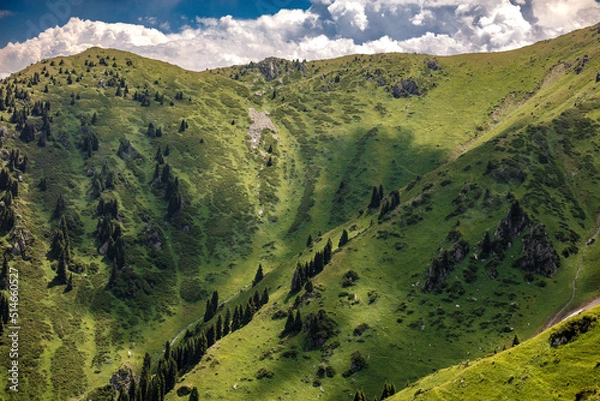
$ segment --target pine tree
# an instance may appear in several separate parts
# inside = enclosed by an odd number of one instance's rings
[[[259,264],[257,271],[253,280],[252,285],[253,287],[257,285],[264,277],[262,265],[263,264]]]
[[[187,126],[187,122],[183,119],[182,118],[178,132],[181,133],[182,133],[186,130]]]
[[[9,267],[8,261],[6,257],[6,255],[4,255],[3,260],[2,267],[0,271],[0,291],[5,289],[7,288],[7,284]]]
[[[262,295],[261,300],[261,306],[264,305],[266,305],[269,301],[269,296],[267,288],[265,288]]]
[[[341,247],[345,245],[349,240],[348,232],[344,229],[340,238],[338,245],[338,247]]]
[[[290,288],[291,293],[295,293],[299,291],[302,287],[301,273],[301,269],[299,265],[294,272],[291,284],[291,290]]]
[[[300,312],[299,308],[296,312],[293,325],[293,331],[296,332],[300,332],[302,329],[302,321],[300,313]]]
[[[311,234],[309,234],[307,239],[306,246],[307,247],[308,247],[312,246],[313,240]]]
[[[194,387],[191,392],[189,397],[188,401],[199,401],[199,395],[198,391],[196,387]]]
[[[66,284],[67,282],[67,276],[68,264],[63,254],[60,258],[59,257],[56,273],[55,281],[59,284]]]
[[[354,401],[368,401],[366,396],[363,390],[357,390],[354,397]]]
[[[65,290],[65,292],[70,292],[73,288],[73,275],[72,272],[69,276]]]
[[[294,315],[292,310],[290,309],[288,312],[287,318],[282,335],[285,335],[293,332],[294,330]]]
[[[55,208],[53,214],[53,218],[60,218],[66,208],[66,203],[64,199],[60,193],[59,193],[55,206]]]
[[[223,330],[223,336],[225,336],[229,334],[231,325],[231,312],[229,308],[228,308],[226,312],[223,324],[222,332]]]
[[[517,335],[515,333],[515,335],[512,342],[512,346],[514,347],[520,344],[520,341]]]
[[[305,285],[304,288],[307,293],[312,293],[313,289],[313,285],[311,280],[308,280]]]
[[[368,206],[369,209],[375,210],[379,208],[381,199],[380,200],[379,193],[376,187],[374,186],[372,190],[372,196],[370,202]]]
[[[223,318],[221,314],[218,315],[220,316],[218,316],[215,328],[215,333],[216,339],[217,341],[221,339],[223,336]]]
[[[381,401],[392,396],[396,393],[396,390],[394,385],[389,383],[386,381],[384,384],[384,386],[382,394],[380,398],[380,401]]]

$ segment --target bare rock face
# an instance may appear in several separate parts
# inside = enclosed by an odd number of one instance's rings
[[[133,373],[130,368],[122,367],[115,373],[114,373],[110,380],[110,384],[114,387],[112,388],[117,391],[128,392],[132,383],[135,379]]]
[[[551,243],[548,233],[542,223],[537,223],[531,227],[529,233],[522,238],[523,246],[523,254],[519,259],[515,261],[515,265],[531,273],[543,275],[547,277],[552,277],[555,273],[559,266],[559,258]]]
[[[450,273],[454,268],[455,264],[462,262],[468,253],[470,249],[469,245],[466,241],[461,239],[453,245],[452,249],[442,251],[438,257],[434,259],[426,275],[427,279],[423,287],[423,292],[440,291],[445,285],[446,280]]]
[[[440,68],[438,61],[434,59],[428,59],[426,63],[428,69],[435,71],[438,71]]]
[[[499,241],[504,248],[510,248],[515,238],[516,238],[524,232],[526,228],[530,226],[531,222],[527,214],[520,206],[519,201],[514,201],[511,206],[505,218],[501,220],[494,234],[495,239]]]
[[[118,151],[118,156],[123,159],[134,158],[138,158],[139,154],[134,148],[130,141],[126,140],[128,141],[121,141]]]
[[[401,82],[395,84],[392,90],[392,95],[396,98],[405,98],[411,95],[418,96],[422,95],[422,93],[413,79],[401,79]]]

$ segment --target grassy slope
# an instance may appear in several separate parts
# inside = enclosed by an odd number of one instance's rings
[[[565,328],[571,322],[579,320],[586,316],[598,320],[600,308],[596,307],[562,323],[526,342],[493,356],[473,361],[466,360],[461,364],[435,373],[412,384],[389,400],[395,401],[406,400],[442,400],[517,399],[596,399],[598,392],[597,372],[598,364],[597,346],[600,334],[597,322],[592,329],[569,343],[558,347],[552,347],[549,341],[550,335]]]
[[[237,303],[260,261],[268,274],[263,284],[272,290],[270,308],[260,312],[249,326],[223,339],[199,367],[185,378],[183,385],[198,385],[205,394],[253,398],[261,394],[306,398],[315,393],[334,400],[360,386],[375,394],[386,378],[401,385],[475,354],[483,355],[508,342],[514,333],[502,333],[505,324],[515,328],[521,338],[529,337],[571,297],[569,285],[579,264],[578,255],[563,260],[561,269],[545,288],[526,284],[521,274],[506,262],[499,267],[501,280],[491,280],[480,266],[476,283],[465,285],[463,296],[423,295],[416,287],[441,246],[450,247],[443,239],[457,220],[444,218],[455,208],[451,202],[469,181],[491,191],[494,202],[484,205],[480,199],[461,217],[461,232],[472,246],[505,215],[509,203],[504,198],[509,190],[524,201],[526,210],[545,223],[551,233],[558,231],[562,220],[585,240],[593,228],[598,202],[593,192],[594,174],[586,174],[580,156],[593,150],[594,142],[574,141],[579,154],[564,155],[557,133],[549,133],[548,144],[567,180],[562,187],[549,189],[549,195],[563,203],[560,215],[549,206],[539,207],[534,189],[526,188],[544,168],[532,158],[526,167],[530,179],[520,186],[500,183],[483,174],[490,159],[539,151],[522,128],[529,124],[545,124],[576,103],[586,105],[583,113],[597,120],[594,77],[598,68],[595,30],[587,29],[555,40],[507,53],[438,57],[440,71],[425,68],[426,56],[390,55],[360,56],[308,63],[306,77],[292,74],[271,82],[252,69],[237,82],[228,78],[245,67],[194,73],[118,51],[94,49],[66,59],[63,68],[85,72],[84,61],[106,57],[118,67],[93,67],[80,83],[66,84],[64,75],[43,94],[44,81],[31,89],[33,99],[52,100],[53,111],[62,110],[52,127],[68,132],[69,144],[42,148],[10,138],[6,147],[20,147],[32,161],[18,203],[25,225],[37,237],[31,264],[15,260],[23,274],[23,304],[37,306],[24,314],[30,326],[23,341],[25,355],[32,360],[23,387],[31,399],[54,399],[52,393],[67,397],[104,384],[119,365],[130,364],[138,370],[144,352],[159,353],[163,343],[202,316],[204,302],[184,303],[177,290],[192,278],[207,292],[218,289],[222,299]],[[342,228],[353,228],[350,242],[315,281],[320,297],[301,309],[303,315],[322,307],[332,314],[340,331],[336,340],[341,344],[327,360],[339,372],[334,379],[323,379],[324,394],[313,384],[316,367],[324,358],[319,351],[299,352],[297,360],[280,357],[281,351],[302,348],[303,335],[278,343],[283,322],[269,319],[274,310],[288,308],[293,301],[287,295],[296,254],[303,249],[308,234],[337,242]],[[123,178],[111,195],[120,200],[132,266],[159,287],[149,296],[140,295],[134,302],[121,302],[104,291],[110,269],[97,254],[91,234],[96,227],[93,212],[96,202],[86,197],[91,182],[82,175],[89,167],[99,171],[105,162]],[[75,290],[67,294],[45,285],[54,275],[44,257],[54,224],[49,217],[58,193],[63,193],[84,222],[86,234],[75,251],[86,267],[86,274],[75,277]],[[164,221],[166,202],[148,189],[156,147],[172,148],[167,160],[183,184],[187,221],[171,223]],[[383,184],[386,191],[403,187],[419,175],[423,179],[411,190],[402,192],[404,207],[381,225],[374,214],[358,215],[368,202],[372,185]],[[270,110],[279,141],[266,134],[261,149],[274,145],[274,168],[265,168],[266,157],[248,147],[248,107]],[[115,89],[97,86],[105,70],[126,77],[130,91],[160,91],[168,100],[142,108],[137,102],[114,97]],[[155,267],[148,248],[136,242],[148,219],[164,231],[167,240],[159,257],[173,262],[166,272]],[[87,160],[73,147],[78,140],[79,114],[100,116],[94,128],[100,138],[100,150]],[[414,77],[426,95],[394,100],[388,91],[399,77]],[[597,291],[599,279],[586,258],[574,304]],[[341,377],[355,349],[369,357],[369,368],[345,380]],[[341,296],[340,277],[350,268],[361,275],[357,285],[346,290],[360,302]],[[119,140],[125,137],[144,158],[127,162],[116,156]],[[563,191],[573,191],[587,215],[581,222],[571,215]],[[149,139],[142,134],[151,121],[165,130],[163,138]],[[408,206],[430,184],[431,202],[421,208]],[[27,68],[20,76],[29,76],[45,67],[57,74],[60,57],[52,68],[48,62]],[[275,371],[275,379],[253,380],[259,366]],[[422,216],[422,222],[401,228],[398,222],[410,215]],[[39,193],[34,186],[43,175],[49,178],[49,191]],[[372,326],[359,340],[351,332],[362,322]],[[585,53],[591,60],[579,75],[572,70]],[[191,125],[185,133],[176,133],[183,117]],[[62,374],[59,366],[72,365],[75,374]],[[441,305],[443,328],[433,317]],[[373,304],[366,302],[373,290],[380,296]],[[532,147],[512,146],[519,137]],[[298,257],[304,261],[322,242]],[[182,90],[183,99],[167,105]],[[386,84],[377,84],[378,68]],[[459,282],[466,262],[455,273]],[[71,106],[71,93],[81,95]],[[508,256],[518,256],[518,246]]]

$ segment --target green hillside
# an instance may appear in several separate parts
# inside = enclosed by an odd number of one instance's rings
[[[120,51],[94,48],[75,56],[44,60],[0,81],[0,234],[5,257],[0,279],[3,340],[0,346],[0,365],[19,365],[19,392],[0,390],[7,400],[187,400],[194,386],[201,399],[353,399],[357,388],[378,397],[386,381],[401,389],[431,373],[466,360],[474,360],[509,347],[516,336],[523,341],[597,295],[600,287],[599,249],[594,240],[599,228],[600,198],[597,191],[600,163],[599,26],[595,26],[511,52],[440,57],[402,54],[361,55],[312,62],[269,59],[253,64],[196,73]],[[13,326],[18,326],[18,358],[11,353]],[[449,375],[439,372],[426,387],[439,387]],[[8,372],[2,369],[0,378],[8,383]]]
[[[395,401],[406,400],[530,399],[534,400],[543,399],[549,400],[560,399],[592,400],[597,399],[600,392],[597,379],[600,366],[597,351],[599,330],[597,324],[599,308],[597,308],[573,318],[543,333],[527,342],[488,358],[470,362],[466,361],[457,366],[442,370],[417,382],[412,384],[395,396],[388,399]]]

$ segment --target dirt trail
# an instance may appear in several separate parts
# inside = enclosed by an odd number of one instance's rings
[[[570,300],[555,314],[549,320],[544,326],[541,331],[545,330],[558,323],[568,318],[588,309],[600,304],[600,295],[588,301],[581,305],[573,307],[572,304],[576,294],[576,283],[583,266],[583,259],[585,250],[587,247],[595,242],[596,238],[600,233],[600,228],[598,228],[593,236],[588,239],[585,244],[583,249],[582,249],[579,261],[579,265],[574,278],[571,284],[572,290]]]

